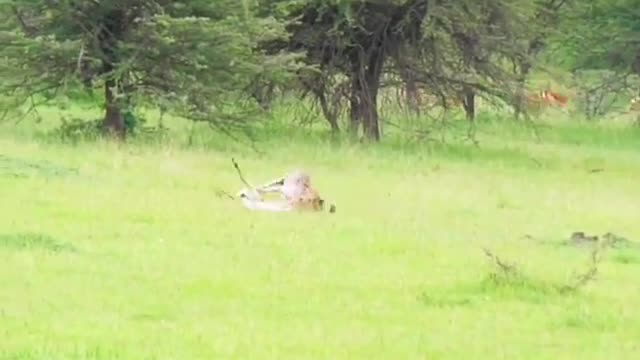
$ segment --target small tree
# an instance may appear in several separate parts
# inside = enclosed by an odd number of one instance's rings
[[[126,135],[125,114],[142,105],[159,105],[191,120],[206,121],[224,130],[243,126],[247,118],[245,111],[256,109],[253,105],[241,108],[228,105],[244,96],[243,91],[255,75],[271,76],[285,71],[291,57],[265,56],[254,50],[256,42],[281,37],[285,32],[273,18],[255,18],[242,2],[228,1],[109,0],[97,1],[0,0],[0,40],[3,45],[0,51],[0,75],[5,79],[0,85],[0,92],[16,101],[13,105],[22,105],[25,100],[48,102],[82,84],[89,90],[101,88],[105,103],[104,128],[122,139]]]

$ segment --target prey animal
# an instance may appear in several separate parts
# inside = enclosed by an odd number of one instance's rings
[[[299,211],[303,211],[320,212],[325,210],[326,206],[326,202],[312,186],[310,177],[307,172],[300,170],[294,170],[283,177],[279,178],[257,187],[251,187],[241,175],[241,178],[247,187],[238,192],[237,195],[241,200],[245,207],[252,210],[276,212]],[[280,200],[265,200],[265,195],[272,193],[279,194]],[[335,204],[329,205],[329,212],[333,214],[336,210]],[[234,163],[239,174],[241,174],[238,165]]]

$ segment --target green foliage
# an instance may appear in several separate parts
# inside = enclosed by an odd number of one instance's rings
[[[28,112],[44,102],[64,109],[72,101],[82,101],[99,109],[104,104],[117,108],[114,118],[128,134],[135,134],[137,116],[130,116],[144,107],[216,126],[224,132],[249,129],[267,116],[264,110],[277,94],[291,94],[291,90],[311,91],[318,100],[324,95],[322,113],[328,118],[333,116],[335,126],[347,116],[355,82],[350,80],[355,64],[368,69],[367,60],[355,61],[361,48],[378,43],[373,34],[385,33],[379,44],[385,51],[381,88],[413,85],[416,90],[437,97],[443,105],[446,99],[458,98],[473,91],[476,97],[496,104],[514,106],[529,65],[539,65],[538,69],[561,63],[570,69],[621,71],[640,70],[639,11],[632,0],[593,0],[584,2],[557,0],[510,0],[429,2],[424,21],[413,19],[418,3],[405,0],[234,0],[210,1],[124,0],[92,1],[1,0],[0,9],[0,110]],[[606,114],[605,110],[593,108],[591,99],[601,97],[576,77],[579,109],[589,118]],[[299,13],[313,8],[319,16],[311,26],[295,25]],[[623,87],[619,85],[600,89],[609,108],[624,102],[606,92]],[[385,21],[399,21],[392,31],[386,31]],[[281,45],[265,49],[264,43],[277,43]],[[271,89],[269,95],[264,95],[263,88]],[[306,54],[306,65],[299,61]],[[290,46],[283,46],[291,36]]]
[[[640,74],[640,33],[640,8],[635,0],[593,0],[589,1],[578,1],[572,4],[571,11],[562,19],[561,30],[554,36],[558,52],[565,55],[561,57],[569,67],[584,69],[604,69],[628,72],[632,71]]]
[[[4,45],[0,51],[0,75],[4,80],[0,86],[0,94],[15,100],[14,107],[18,107],[29,99],[39,102],[53,102],[83,86],[92,91],[104,89],[105,103],[115,105],[124,113],[142,105],[155,106],[193,120],[206,121],[222,128],[240,128],[257,113],[257,106],[246,98],[246,90],[257,75],[282,81],[294,57],[285,55],[268,56],[254,51],[256,42],[285,36],[281,23],[270,17],[256,17],[247,12],[247,2],[225,1],[148,1],[144,0],[124,2],[115,0],[96,2],[3,1],[0,5],[0,40]],[[229,103],[236,110],[241,101],[244,105],[240,112],[230,110]],[[124,126],[125,116],[120,114]]]
[[[45,234],[33,233],[27,233],[5,234],[0,233],[0,249],[7,248],[17,250],[41,250],[53,252],[76,251],[75,247],[70,244],[65,243]]]

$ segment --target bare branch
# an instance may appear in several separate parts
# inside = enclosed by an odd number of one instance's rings
[[[11,5],[11,9],[19,23],[24,33],[28,36],[34,36],[37,31],[38,30],[34,27],[29,25],[25,20],[22,14],[19,10],[15,5]]]
[[[240,179],[243,183],[246,186],[251,189],[253,189],[253,188],[244,177],[240,168],[236,161],[235,161],[233,157],[231,160],[238,174]]]
[[[513,274],[517,273],[515,266],[504,262],[498,257],[489,250],[487,248],[483,248],[483,250],[486,256],[494,262],[504,273]]]

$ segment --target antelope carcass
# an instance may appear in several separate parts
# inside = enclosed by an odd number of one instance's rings
[[[325,206],[325,200],[320,197],[318,193],[311,185],[310,176],[305,172],[300,170],[296,170],[282,177],[255,188],[249,187],[242,190],[237,194],[245,207],[252,210],[276,212],[281,212],[297,210],[316,211],[314,212],[323,211]],[[276,193],[281,196],[281,200],[265,200],[263,196],[270,193]],[[329,210],[331,213],[335,212],[335,205],[331,204]]]

